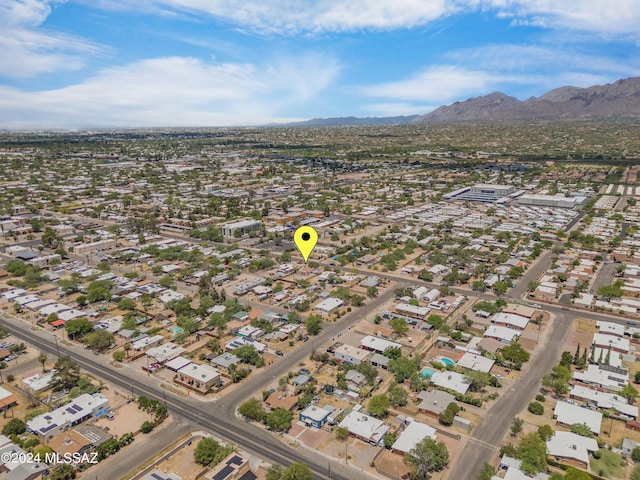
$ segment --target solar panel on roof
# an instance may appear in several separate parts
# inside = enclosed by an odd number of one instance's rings
[[[238,465],[242,464],[242,458],[236,455],[235,455],[226,463],[229,464],[233,464]]]
[[[150,476],[155,479],[160,480],[165,480],[164,477],[162,477],[156,473],[151,473]]]
[[[46,433],[54,428],[55,428],[59,425],[55,424],[52,424],[40,430],[42,434],[43,433]]]
[[[235,470],[232,466],[226,465],[221,471],[214,475],[213,480],[223,480],[228,477],[230,473],[231,473]]]
[[[44,419],[48,420],[52,420],[52,417],[48,415],[47,415],[43,417],[45,418]]]
[[[74,409],[70,408],[66,408],[65,410],[67,410],[65,411],[73,415],[74,414],[76,413]]]
[[[251,471],[250,470],[246,472],[245,472],[239,480],[257,480],[257,478],[255,474]]]

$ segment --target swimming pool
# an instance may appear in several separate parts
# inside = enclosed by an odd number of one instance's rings
[[[174,326],[176,327],[172,327],[169,329],[172,333],[177,334],[184,332],[182,331],[184,330],[180,327]]]
[[[456,366],[456,363],[452,360],[446,357],[441,357],[440,359],[441,361],[445,366],[452,367]]]
[[[421,371],[420,375],[422,378],[431,377],[435,372],[436,371],[430,368],[426,367]]]

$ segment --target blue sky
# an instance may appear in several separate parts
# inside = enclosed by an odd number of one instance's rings
[[[635,0],[0,0],[0,129],[250,125],[334,116],[389,116],[427,113],[438,106],[499,90],[522,100],[565,85],[585,87],[640,75],[640,2]]]

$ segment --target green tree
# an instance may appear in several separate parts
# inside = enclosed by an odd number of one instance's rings
[[[544,406],[540,403],[535,401],[530,403],[528,406],[528,411],[531,413],[535,415],[543,415],[544,411]]]
[[[93,325],[86,317],[80,317],[82,318],[72,319],[65,322],[64,327],[69,337],[74,338],[78,335],[82,337],[93,330]]]
[[[27,271],[27,265],[23,262],[19,260],[12,260],[7,263],[4,269],[15,276],[24,276]]]
[[[398,384],[393,384],[395,385],[390,386],[388,390],[389,400],[392,406],[403,406],[407,405],[408,394],[407,390]]]
[[[518,436],[516,435],[521,432],[524,422],[521,418],[517,417],[515,417],[512,422],[511,428],[510,429],[510,433],[512,437]]]
[[[234,450],[229,446],[223,446],[213,438],[203,438],[198,443],[194,451],[194,458],[195,462],[201,465],[211,466],[215,466]]]
[[[322,318],[318,315],[310,315],[307,319],[305,323],[305,327],[309,335],[317,335],[322,329]]]
[[[116,350],[118,351],[113,352],[112,356],[115,362],[121,362],[124,360],[126,353],[125,355],[125,351],[121,350]]]
[[[267,471],[266,476],[266,480],[281,480],[283,475],[284,469],[283,467],[277,464],[272,464]]]
[[[544,424],[544,425],[539,426],[537,430],[538,436],[545,442],[554,436],[554,432],[553,428],[549,425],[548,424]]]
[[[38,362],[42,364],[42,372],[44,373],[46,372],[45,365],[48,357],[47,357],[46,353],[42,352],[41,352],[38,357]]]
[[[238,408],[238,413],[243,416],[251,420],[262,422],[266,419],[266,413],[262,404],[259,400],[252,398],[242,403]]]
[[[368,408],[372,416],[379,418],[386,415],[390,406],[390,402],[389,397],[383,394],[372,397],[369,402]]]
[[[534,432],[524,436],[517,450],[516,457],[522,461],[521,470],[528,475],[533,475],[545,471],[547,463],[546,443]]]
[[[108,280],[99,280],[93,282],[88,285],[87,290],[87,299],[89,303],[92,303],[102,301],[109,301],[111,298],[111,289],[113,286],[112,282]]]
[[[566,472],[564,478],[566,480],[590,480],[592,479],[591,475],[586,472],[577,469],[573,467],[569,467]]]
[[[464,377],[465,381],[469,383],[469,389],[475,392],[483,390],[487,385],[489,385],[492,379],[492,375],[486,372],[471,370],[466,373]]]
[[[135,310],[136,306],[136,302],[131,299],[126,297],[121,299],[118,303],[118,308],[122,310]]]
[[[349,432],[348,428],[344,427],[336,427],[334,430],[336,437],[339,441],[345,441],[349,436]]]
[[[490,464],[485,462],[483,465],[480,475],[477,478],[477,480],[492,480],[493,477],[495,473],[495,468]]]
[[[587,425],[583,423],[575,423],[570,426],[570,430],[571,432],[584,437],[593,438],[594,434],[593,433]]]
[[[632,451],[631,456],[632,460],[637,463],[640,463],[640,447],[635,447]]]
[[[150,433],[153,429],[154,428],[154,424],[152,422],[148,421],[144,421],[141,425],[140,427],[140,431],[144,434],[146,434]]]
[[[306,464],[300,463],[293,463],[288,467],[284,470],[282,475],[281,480],[313,480],[313,475],[310,469]]]
[[[20,435],[26,432],[26,423],[22,420],[18,418],[12,418],[3,426],[2,430],[2,434],[8,436],[16,435]]]
[[[452,425],[455,417],[461,408],[454,402],[450,402],[447,406],[445,410],[440,413],[438,417],[439,422],[443,425],[448,426]]]
[[[402,335],[406,334],[409,329],[407,322],[404,318],[399,317],[395,317],[389,321],[389,325],[397,335]]]
[[[265,421],[265,424],[271,429],[278,432],[290,430],[291,426],[291,421],[293,417],[293,413],[290,411],[283,408],[278,408],[267,414]]]
[[[515,365],[521,365],[529,360],[530,354],[516,341],[503,348],[502,353],[503,358],[508,361]]]
[[[70,389],[76,385],[80,378],[80,367],[70,356],[63,356],[58,359],[54,365],[56,371],[52,377],[51,386],[54,391],[58,391],[66,389]]]
[[[497,281],[493,286],[493,288],[496,293],[496,294],[501,295],[506,293],[509,287],[509,286],[506,282],[502,281]]]
[[[84,345],[88,348],[97,352],[101,352],[109,348],[115,341],[114,335],[106,330],[101,329],[92,332],[84,336]]]
[[[50,227],[46,227],[41,238],[41,244],[47,248],[58,248],[61,244],[61,239],[57,235],[55,231]]]
[[[75,468],[71,464],[59,463],[53,466],[49,472],[46,480],[72,480],[76,478]]]
[[[411,469],[410,477],[414,480],[427,480],[431,477],[430,473],[441,471],[449,464],[449,454],[444,442],[436,442],[429,437],[425,437],[412,449],[404,455],[403,460],[406,465]]]
[[[629,404],[633,404],[638,395],[638,391],[629,383],[628,383],[621,389],[619,393],[622,397],[626,398]]]
[[[640,480],[640,465],[636,465],[633,470],[630,476],[630,480]]]

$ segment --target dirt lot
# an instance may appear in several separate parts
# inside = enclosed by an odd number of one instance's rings
[[[138,409],[136,401],[130,403],[126,403],[115,410],[115,418],[111,420],[104,418],[97,420],[96,424],[99,428],[103,428],[113,435],[118,437],[129,432],[134,432],[138,430],[141,424],[145,421],[153,421],[153,415]]]
[[[203,466],[195,463],[193,454],[198,442],[196,439],[191,445],[187,445],[179,450],[166,460],[156,466],[156,469],[166,472],[171,472],[175,473],[184,479],[189,479],[196,478],[198,474],[204,470]]]

